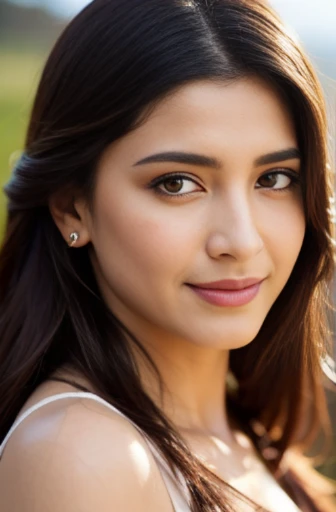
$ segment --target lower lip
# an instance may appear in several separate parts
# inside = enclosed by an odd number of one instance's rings
[[[239,290],[224,290],[206,289],[188,285],[196,294],[206,301],[212,304],[220,306],[233,307],[241,306],[246,304],[250,302],[255,298],[258,293],[261,283],[260,282],[253,285],[243,289]]]

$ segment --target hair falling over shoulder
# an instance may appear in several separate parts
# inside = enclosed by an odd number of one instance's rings
[[[82,190],[89,198],[94,186],[94,172],[101,154],[107,146],[133,129],[141,120],[146,110],[179,86],[200,79],[235,80],[248,75],[256,75],[273,84],[286,100],[295,122],[304,170],[303,197],[306,220],[306,231],[303,245],[290,279],[272,307],[258,335],[248,346],[230,352],[230,369],[238,384],[236,393],[228,396],[228,406],[252,440],[266,464],[303,511],[332,512],[333,506],[324,485],[318,486],[319,477],[314,474],[307,489],[307,470],[297,461],[321,431],[328,432],[328,416],[322,380],[321,359],[328,353],[327,304],[333,269],[332,225],[329,213],[329,199],[332,195],[331,175],[328,166],[326,114],[322,92],[314,71],[301,49],[265,1],[256,0],[94,0],[68,25],[54,46],[44,68],[33,106],[24,151],[5,189],[8,199],[8,216],[5,237],[0,254],[0,437],[4,437],[21,407],[33,390],[64,363],[84,375],[105,399],[117,406],[151,438],[173,469],[179,470],[186,479],[194,512],[231,511],[232,488],[216,477],[191,454],[176,431],[143,390],[126,335],[137,345],[137,340],[105,305],[99,292],[86,246],[71,252],[53,222],[48,206],[52,194],[72,187]]]

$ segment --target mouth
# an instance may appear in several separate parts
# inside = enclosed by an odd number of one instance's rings
[[[226,282],[226,286],[231,286],[231,288],[207,288],[203,283],[202,286],[187,283],[187,286],[200,298],[211,304],[224,307],[235,307],[242,306],[249,303],[257,296],[262,283],[264,279],[254,279],[253,283],[243,287],[242,284],[247,284],[242,282],[245,280],[231,282]],[[221,287],[225,284],[221,280]],[[213,286],[215,283],[209,283]]]
[[[217,281],[205,283],[187,283],[193,286],[200,288],[208,289],[227,290],[240,290],[251,286],[259,283],[265,279],[264,277],[247,277],[249,278],[233,279],[225,279]]]

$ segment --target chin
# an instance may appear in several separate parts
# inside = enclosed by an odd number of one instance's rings
[[[237,332],[229,336],[225,335],[225,337],[221,336],[221,337],[212,336],[212,337],[208,335],[206,339],[193,339],[193,344],[194,344],[200,347],[219,350],[232,350],[244,347],[251,343],[255,338],[258,332],[254,332],[248,335],[244,333],[237,333]]]
[[[238,320],[237,318],[230,322],[221,322],[215,326],[213,322],[211,327],[209,329],[209,323],[205,323],[202,328],[186,337],[193,341],[192,343],[205,348],[209,348],[221,350],[229,350],[241,348],[253,342],[261,328],[263,321],[257,322],[249,322],[248,319],[242,319]]]

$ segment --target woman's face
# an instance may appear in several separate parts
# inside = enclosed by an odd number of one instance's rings
[[[204,347],[227,349],[238,348],[252,341],[258,332],[269,310],[288,280],[303,242],[305,223],[299,183],[300,165],[297,141],[292,119],[278,94],[261,80],[249,78],[231,83],[198,82],[184,86],[158,105],[143,125],[112,145],[105,151],[98,167],[93,213],[84,207],[85,229],[93,245],[92,258],[99,285],[106,300],[112,310],[138,338],[156,343],[189,343]],[[262,283],[242,292],[217,292],[221,304],[209,302],[188,285],[225,280],[238,280],[254,277]],[[224,289],[233,284],[224,283]]]

